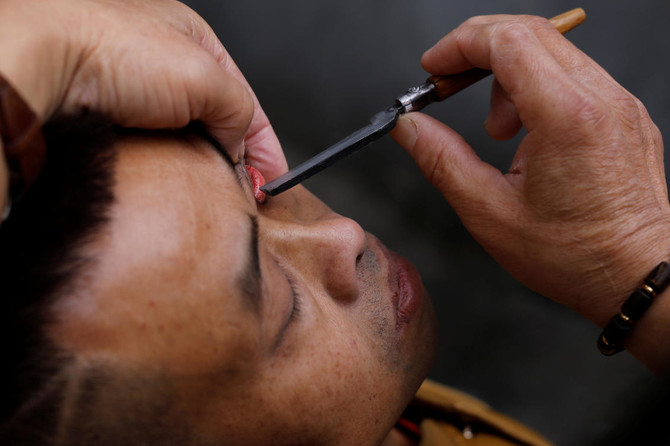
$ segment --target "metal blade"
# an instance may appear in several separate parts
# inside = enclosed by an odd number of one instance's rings
[[[399,106],[393,106],[371,117],[371,123],[348,136],[337,143],[291,170],[285,174],[259,188],[265,193],[274,196],[291,188],[336,162],[367,145],[389,132],[396,124],[400,111]]]

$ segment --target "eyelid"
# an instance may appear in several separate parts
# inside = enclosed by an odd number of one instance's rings
[[[293,304],[292,310],[289,319],[289,326],[293,322],[300,313],[301,309],[301,304],[302,306],[300,295],[297,288],[296,283],[292,276],[288,275],[285,275],[286,277],[292,292]]]
[[[273,350],[276,350],[283,343],[287,333],[297,319],[301,312],[302,306],[302,300],[297,283],[292,275],[286,271],[286,270],[279,262],[275,262],[286,279],[291,290],[292,300],[292,307],[289,315],[282,327],[279,335],[275,343]]]
[[[248,174],[255,200],[260,204],[264,203],[266,199],[266,194],[260,188],[265,185],[266,181],[260,171],[249,165],[245,165],[246,170]]]
[[[242,161],[234,165],[234,169],[237,174],[238,179],[243,187],[252,187],[252,180],[247,169],[245,164]]]
[[[259,189],[266,183],[264,177],[258,170],[251,166],[246,164],[242,161],[234,165],[234,169],[238,176],[238,180],[243,188],[250,191],[255,201],[259,204],[265,203],[266,199],[266,194]],[[241,180],[243,176],[244,180]]]
[[[254,199],[253,195],[253,185],[252,180],[243,162],[239,162],[233,166],[233,170],[235,174],[238,183],[242,191],[247,197],[250,200]]]

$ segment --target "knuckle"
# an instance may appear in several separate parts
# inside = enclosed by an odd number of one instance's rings
[[[648,124],[649,131],[651,135],[654,145],[661,148],[661,150],[663,146],[662,139],[662,134],[659,128],[654,122],[650,120]]]
[[[536,16],[532,16],[528,15],[529,16],[523,16],[523,20],[531,30],[536,31],[541,31],[548,30],[555,31],[555,28],[551,21],[543,17]]]
[[[254,101],[252,97],[251,98],[251,94],[245,87],[244,91],[243,100],[242,100],[245,113],[246,117],[247,124],[251,123],[251,119],[253,118],[254,114]]]
[[[630,94],[624,94],[618,101],[618,105],[621,111],[627,116],[633,118],[644,117],[648,115],[646,109],[639,99],[634,96]]]
[[[525,22],[517,20],[509,20],[511,21],[500,22],[494,25],[493,32],[498,40],[503,43],[515,43],[523,40],[531,34],[531,31]]]
[[[197,53],[194,53],[189,57],[183,60],[180,66],[180,70],[185,76],[188,82],[193,82],[193,85],[198,82],[205,81],[212,75],[213,64],[211,60],[200,52]]]
[[[523,43],[524,42],[533,37],[532,32],[524,22],[516,21],[511,21],[501,22],[492,26],[490,33],[490,37],[492,42],[492,48],[498,52],[507,54],[511,51],[517,52],[522,49]]]
[[[616,107],[621,124],[631,130],[643,130],[652,140],[656,140],[655,131],[655,125],[651,119],[646,108],[640,100],[631,94],[627,93],[617,99]]]
[[[253,99],[251,95],[247,89],[243,88],[243,92],[240,107],[242,111],[241,118],[245,127],[249,126],[253,118],[254,114],[254,108],[255,108]]]
[[[640,99],[632,95],[631,96],[631,97],[638,111],[641,115],[645,117],[649,117],[648,111]]]
[[[533,38],[532,33],[525,24],[518,21],[507,21],[498,23],[492,26],[490,31],[491,51],[491,64],[494,66],[503,66],[516,64],[526,50],[523,43]]]
[[[643,103],[636,97],[631,95],[633,102],[636,107],[637,111],[640,121],[642,127],[647,131],[652,143],[656,146],[662,147],[662,134],[659,128],[652,119]]]
[[[606,119],[609,115],[609,109],[600,98],[590,92],[579,92],[573,95],[573,112],[570,118],[575,122],[596,127]]]

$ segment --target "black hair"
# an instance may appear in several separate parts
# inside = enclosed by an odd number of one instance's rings
[[[21,201],[13,205],[10,216],[0,227],[0,352],[4,361],[0,371],[0,444],[48,444],[57,423],[59,384],[55,378],[71,358],[49,342],[45,329],[50,321],[49,306],[60,297],[71,291],[77,278],[92,260],[83,250],[106,226],[114,199],[115,132],[113,126],[95,115],[60,120],[43,127],[48,149],[45,166],[39,178]]]

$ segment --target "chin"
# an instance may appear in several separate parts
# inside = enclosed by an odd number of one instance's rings
[[[407,350],[406,375],[405,383],[407,387],[408,398],[407,403],[411,400],[416,391],[427,376],[434,362],[437,353],[438,341],[438,328],[436,314],[429,294],[426,291],[421,310],[411,324],[411,339],[408,339],[409,343],[405,346]]]

